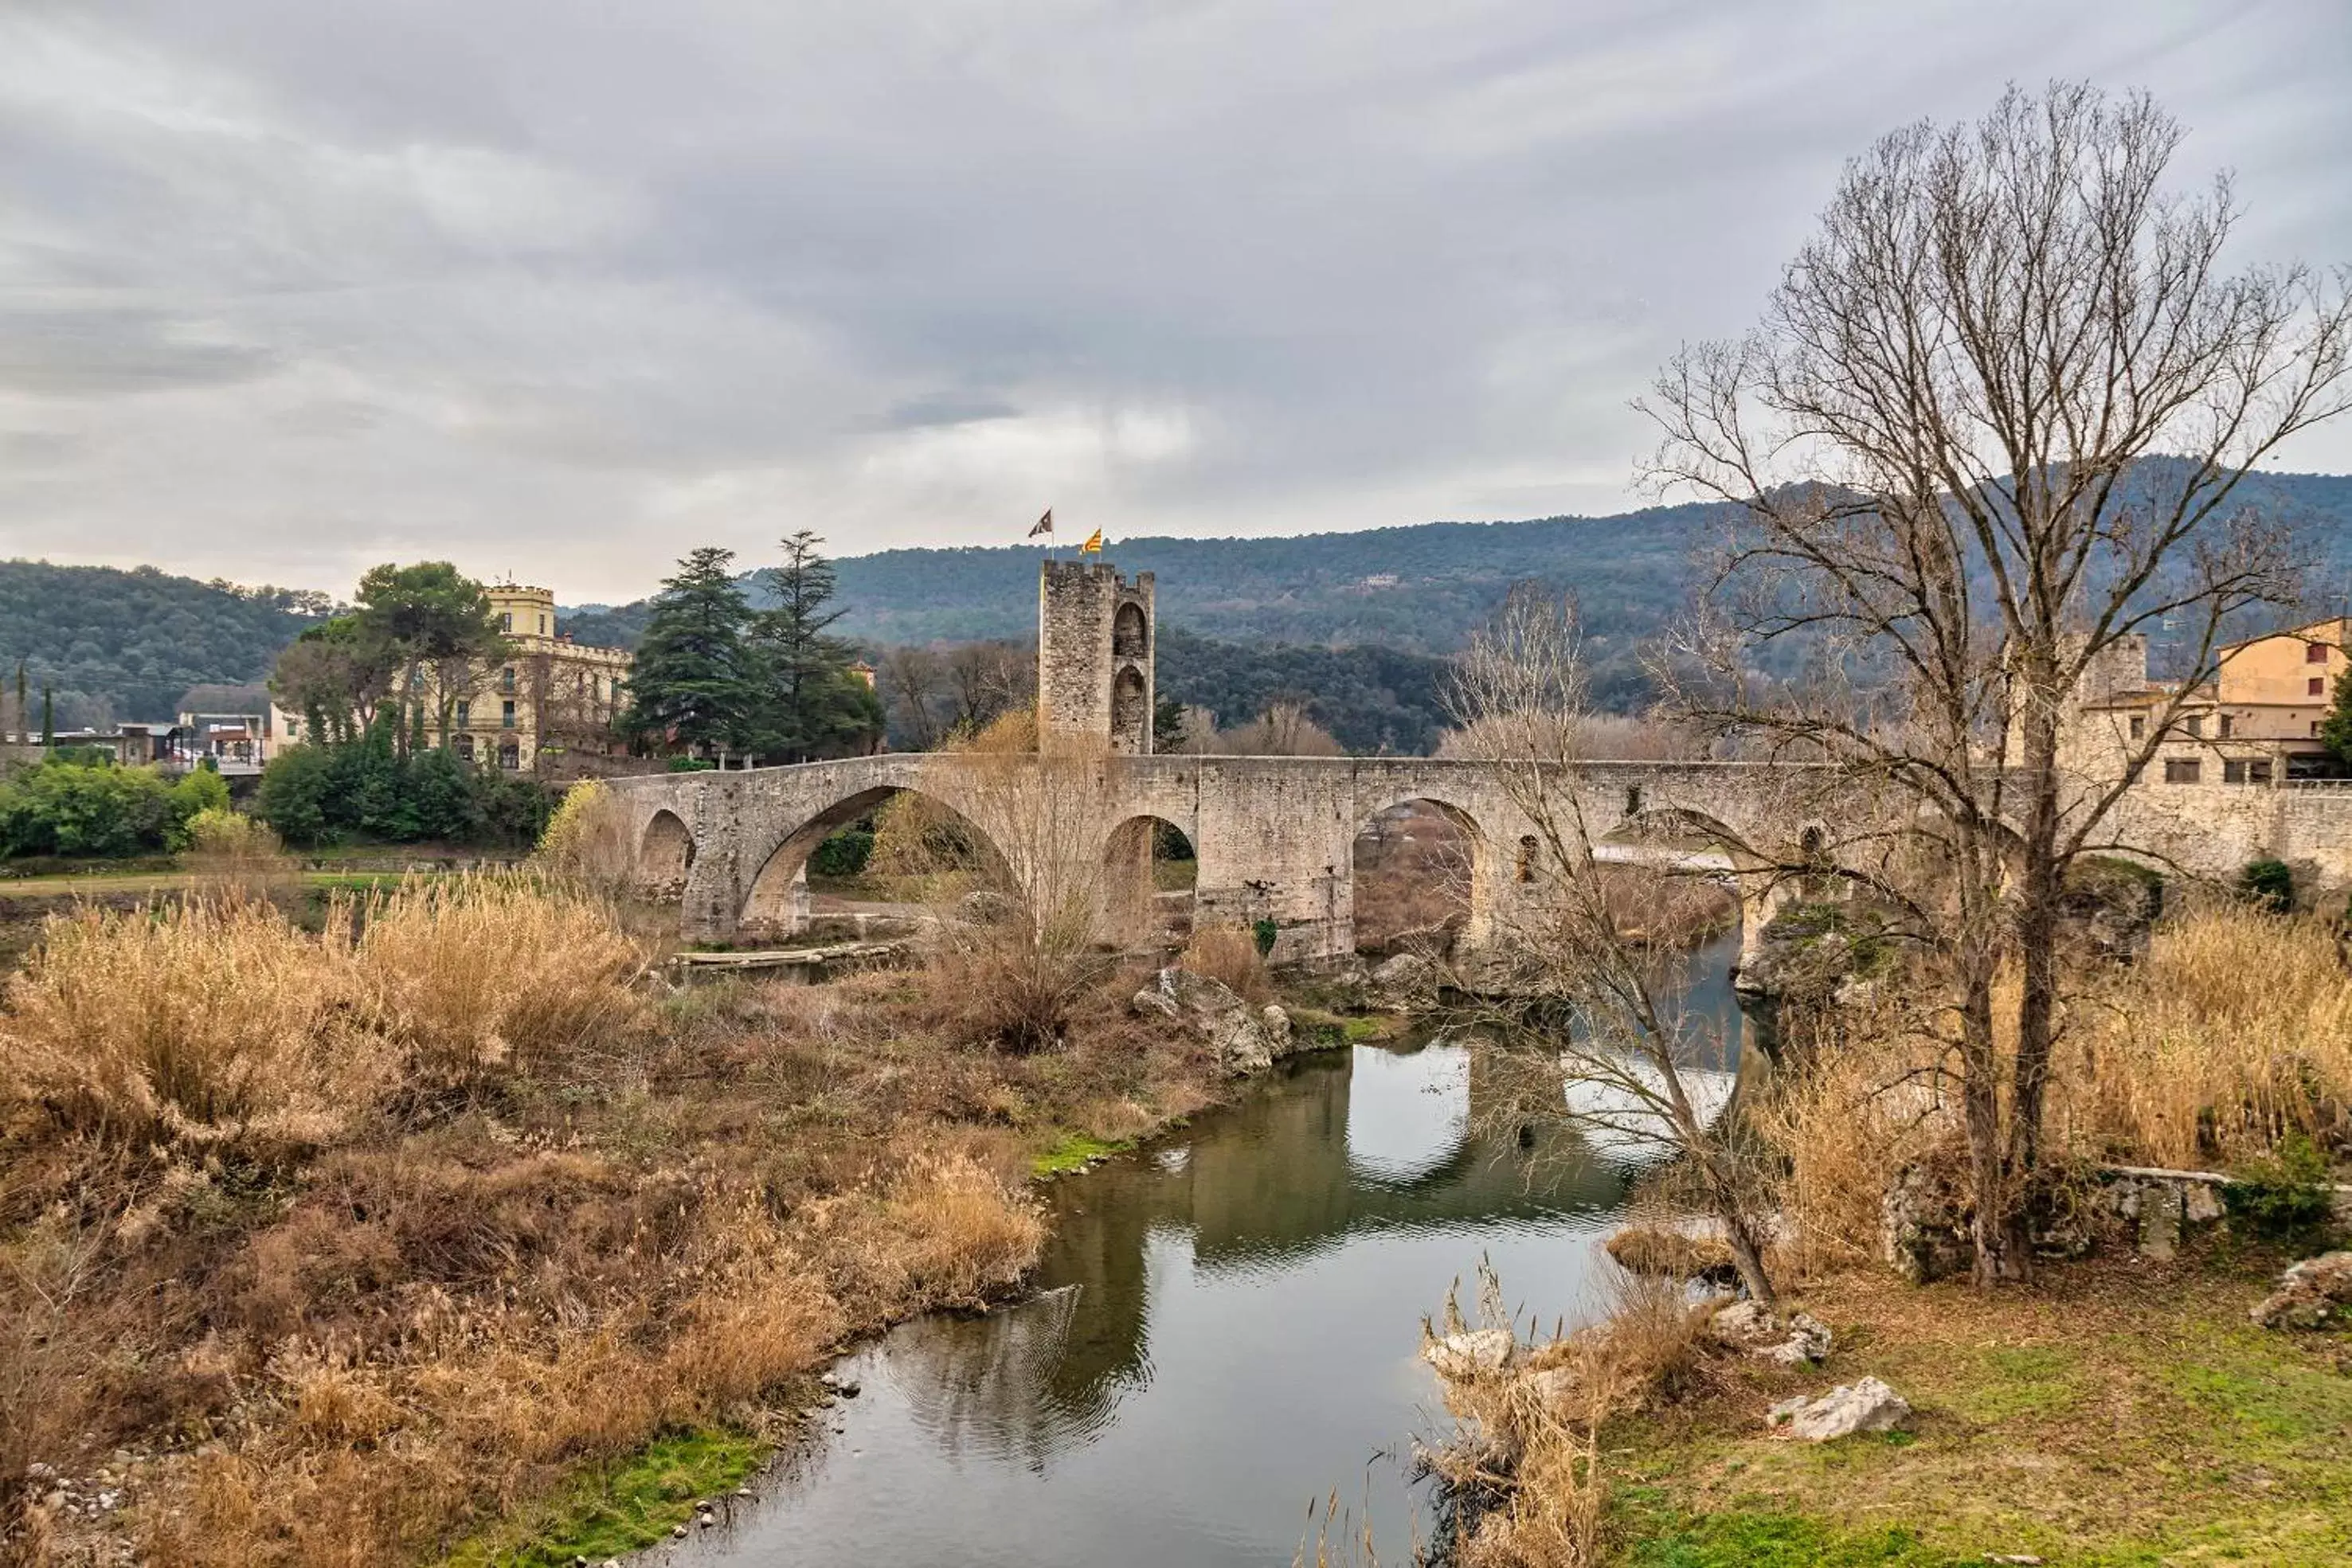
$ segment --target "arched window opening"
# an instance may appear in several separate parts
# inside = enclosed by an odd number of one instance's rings
[[[1142,674],[1133,667],[1122,668],[1113,681],[1111,723],[1114,749],[1139,753],[1149,748],[1150,705]]]
[[[1538,841],[1533,833],[1520,836],[1515,869],[1515,880],[1521,884],[1531,884],[1535,880]]]
[[[1130,601],[1120,605],[1114,617],[1112,642],[1113,655],[1119,658],[1140,659],[1146,655],[1148,638],[1147,622],[1139,605]]]

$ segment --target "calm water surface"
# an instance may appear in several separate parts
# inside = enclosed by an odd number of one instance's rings
[[[1370,1519],[1383,1563],[1407,1563],[1431,1532],[1425,1498],[1404,1477],[1412,1437],[1444,1427],[1434,1380],[1417,1358],[1419,1323],[1459,1277],[1468,1309],[1480,1257],[1492,1260],[1510,1298],[1547,1320],[1589,1312],[1608,1263],[1597,1242],[1613,1226],[1632,1171],[1555,1131],[1528,1149],[1467,1135],[1475,1082],[1468,1051],[1444,1042],[1402,1049],[1361,1047],[1302,1058],[1183,1133],[1051,1188],[1054,1231],[1029,1301],[975,1319],[938,1316],[909,1322],[841,1366],[864,1390],[835,1411],[835,1434],[730,1528],[698,1541],[677,1560],[740,1568],[798,1564],[1196,1567],[1289,1565],[1306,1533],[1307,1503],[1336,1490],[1356,1521]],[[1738,946],[1730,939],[1691,955],[1694,1009],[1720,1019],[1736,1053],[1739,1025],[1726,979]]]

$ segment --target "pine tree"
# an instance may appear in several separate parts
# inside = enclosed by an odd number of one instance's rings
[[[733,552],[714,546],[691,550],[656,598],[629,678],[630,708],[622,724],[645,749],[731,749],[744,745],[761,695],[754,676],[754,660],[744,640],[752,613],[730,570]]]
[[[880,735],[884,718],[878,696],[852,669],[854,652],[848,643],[827,633],[846,611],[834,604],[838,581],[832,563],[821,553],[822,538],[803,528],[781,541],[784,562],[765,574],[778,605],[757,617],[752,632],[763,694],[754,720],[754,748],[764,754],[799,760],[867,750]]]

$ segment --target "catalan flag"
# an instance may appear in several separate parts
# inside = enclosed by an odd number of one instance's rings
[[[1103,550],[1104,539],[1102,531],[1098,527],[1080,547],[1080,553],[1099,553]]]

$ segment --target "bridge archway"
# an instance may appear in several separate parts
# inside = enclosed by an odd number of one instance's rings
[[[1140,813],[1118,822],[1107,836],[1104,852],[1103,918],[1107,938],[1121,946],[1182,946],[1193,929],[1199,863],[1196,847],[1179,825],[1162,817]]]
[[[652,897],[672,899],[681,896],[696,855],[696,841],[683,819],[675,812],[664,808],[653,813],[640,837],[636,856],[637,880],[642,890]]]
[[[812,908],[807,876],[810,858],[825,841],[883,810],[895,800],[910,797],[923,804],[925,820],[917,831],[940,833],[961,845],[981,870],[999,869],[1003,863],[1002,853],[984,831],[948,802],[929,792],[898,784],[858,789],[813,815],[784,836],[762,860],[745,895],[739,924],[744,935],[759,939],[777,939],[804,929]],[[942,852],[942,860],[954,858],[953,847]]]
[[[1473,815],[1452,802],[1425,795],[1391,800],[1361,821],[1350,846],[1350,911],[1354,950],[1372,957],[1410,950],[1434,956],[1485,941],[1491,917],[1495,850]]]

